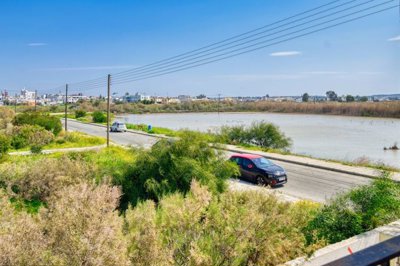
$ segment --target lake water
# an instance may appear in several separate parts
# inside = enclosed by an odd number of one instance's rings
[[[174,129],[189,129],[202,131],[215,130],[224,125],[249,125],[254,121],[266,121],[278,125],[285,134],[293,140],[291,151],[298,154],[308,155],[320,158],[353,161],[361,157],[367,157],[371,160],[400,168],[400,151],[384,151],[383,148],[400,142],[400,119],[373,118],[315,115],[291,114],[260,113],[185,113],[183,114],[159,114],[127,115],[119,118],[128,123],[143,124]]]

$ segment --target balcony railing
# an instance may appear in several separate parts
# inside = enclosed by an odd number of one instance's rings
[[[347,256],[343,258],[336,260],[324,265],[327,266],[375,266],[379,265],[386,266],[400,266],[400,236],[397,236],[385,241]]]

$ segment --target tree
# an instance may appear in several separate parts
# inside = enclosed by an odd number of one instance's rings
[[[360,97],[359,101],[362,102],[367,102],[368,101],[368,97],[364,96]]]
[[[355,100],[354,96],[350,95],[347,95],[346,98],[346,102],[354,102]]]
[[[302,101],[304,102],[308,102],[309,100],[309,94],[308,93],[304,93],[302,96]]]
[[[193,179],[196,179],[200,184],[205,185],[214,193],[223,192],[226,188],[226,180],[238,174],[238,170],[236,166],[225,160],[221,152],[216,153],[214,149],[210,146],[208,140],[198,133],[194,132],[183,132],[180,136],[180,140],[161,140],[151,147],[151,151],[143,151],[137,160],[132,170],[132,174],[121,180],[116,180],[115,185],[121,185],[123,190],[123,195],[121,201],[121,208],[125,209],[129,203],[135,205],[142,200],[151,199],[157,202],[164,196],[176,192],[187,193],[190,189],[190,185]]]
[[[337,101],[338,99],[338,98],[337,94],[333,91],[328,91],[327,90],[326,95],[329,101]]]
[[[206,95],[202,94],[199,95],[195,98],[199,99],[203,99],[207,98]]]

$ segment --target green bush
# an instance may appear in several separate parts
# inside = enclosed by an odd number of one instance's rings
[[[253,122],[250,127],[238,126],[226,126],[222,127],[219,136],[222,142],[233,144],[242,144],[253,145],[264,148],[271,149],[288,149],[291,144],[290,138],[286,137],[283,132],[280,131],[278,127],[272,124],[262,121],[260,122]]]
[[[14,149],[21,149],[27,147],[29,145],[28,140],[28,138],[20,134],[16,134],[18,135],[13,135],[12,138],[11,144]]]
[[[43,148],[43,146],[37,145],[32,145],[30,149],[30,151],[34,154],[40,154]]]
[[[251,126],[248,130],[248,134],[247,138],[248,142],[257,146],[265,148],[280,149],[288,148],[290,145],[290,139],[286,137],[279,129],[278,127],[272,124],[264,122],[253,122]]]
[[[42,127],[51,132],[56,136],[62,131],[62,126],[61,121],[57,117],[39,113],[30,112],[26,112],[26,113],[19,114],[14,118],[13,123],[13,124],[17,126],[26,125],[37,125]]]
[[[107,117],[103,112],[97,111],[95,112],[93,112],[92,117],[94,123],[103,123],[107,122]]]
[[[126,207],[128,202],[135,205],[140,200],[151,199],[157,201],[163,196],[177,191],[185,193],[190,190],[190,185],[193,179],[199,180],[200,184],[205,185],[214,193],[225,191],[227,179],[238,174],[237,166],[227,161],[221,153],[217,153],[201,135],[191,132],[186,132],[181,135],[179,140],[162,140],[155,144],[150,151],[142,151],[141,156],[137,158],[131,177],[119,181],[116,185],[121,185],[124,193],[122,200],[122,208]]]
[[[54,140],[54,135],[50,132],[39,126],[24,125],[22,126],[18,126],[14,127],[13,131],[13,135],[11,144],[13,148],[18,149],[24,148],[28,146],[37,146],[35,147],[41,146],[41,147],[50,143]]]
[[[325,240],[329,243],[334,243],[394,221],[400,218],[400,184],[396,183],[388,178],[384,177],[376,180],[370,185],[363,186],[355,189],[350,192],[340,196],[335,199],[327,205],[323,207],[313,220],[312,219],[304,231],[308,242],[311,243],[321,240]]]
[[[9,137],[3,134],[0,134],[0,155],[3,154],[7,153],[11,146],[11,141]]]
[[[86,115],[86,111],[84,110],[76,110],[75,112],[75,116],[76,120],[78,118],[85,117]]]

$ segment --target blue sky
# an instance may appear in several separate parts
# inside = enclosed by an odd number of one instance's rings
[[[194,49],[270,23],[328,2],[324,0],[201,0],[196,1],[168,0],[131,1],[126,0],[108,1],[98,0],[84,1],[72,0],[66,1],[34,0],[1,0],[0,8],[0,89],[18,90],[24,87],[45,92],[66,83],[83,81],[126,70]],[[202,93],[213,96],[219,93],[226,96],[245,95],[299,95],[305,92],[322,95],[328,90],[334,90],[341,94],[349,93],[363,95],[400,92],[400,37],[400,25],[399,10],[394,9],[362,20],[234,58],[162,77],[113,86],[113,90],[119,93],[140,91],[147,94],[166,95],[188,94],[195,95]],[[87,94],[104,94],[104,88],[89,90]]]

